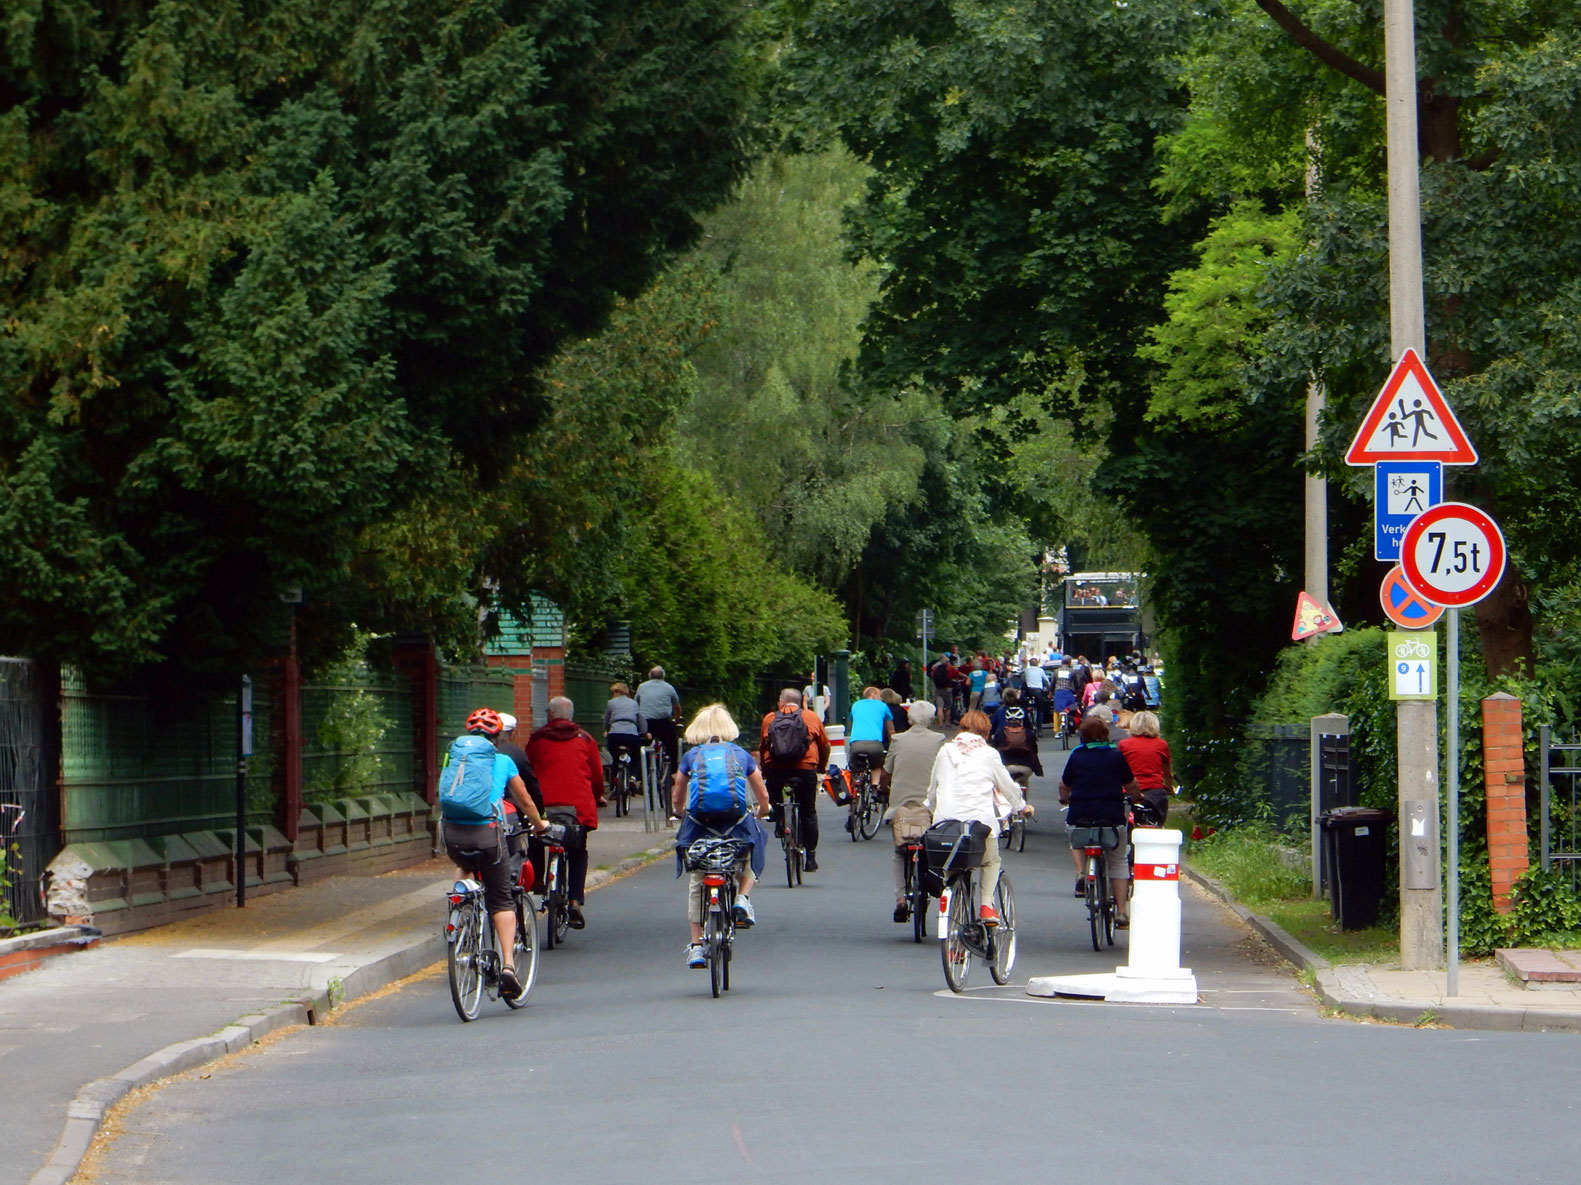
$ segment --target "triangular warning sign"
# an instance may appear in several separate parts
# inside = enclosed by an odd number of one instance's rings
[[[1303,590],[1299,595],[1294,625],[1292,631],[1292,640],[1299,641],[1328,632],[1343,632],[1343,626],[1330,608],[1319,602]]]
[[[1394,460],[1434,461],[1454,465],[1470,465],[1478,462],[1478,455],[1419,356],[1409,347],[1398,362],[1367,414],[1346,455],[1346,464],[1359,466]]]

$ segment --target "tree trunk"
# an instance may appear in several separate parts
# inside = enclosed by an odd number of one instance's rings
[[[1500,583],[1488,597],[1477,603],[1474,609],[1487,674],[1491,677],[1503,675],[1531,675],[1534,670],[1533,643],[1533,623],[1529,605],[1529,590],[1517,566],[1511,561]]]

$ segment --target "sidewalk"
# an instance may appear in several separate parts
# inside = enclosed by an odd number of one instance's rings
[[[220,909],[168,926],[106,940],[92,949],[57,955],[38,968],[0,982],[0,1185],[60,1185],[71,1178],[108,1108],[131,1089],[244,1047],[277,1027],[313,1022],[337,1004],[364,995],[442,959],[444,895],[453,879],[450,864],[440,859],[377,877],[343,876],[260,898],[243,909]],[[590,892],[669,848],[669,832],[644,833],[640,819],[605,819],[589,837]],[[597,924],[596,899],[589,903],[590,927]]]
[[[1316,993],[1327,1007],[1356,1018],[1470,1029],[1547,1032],[1581,1032],[1581,986],[1528,989],[1495,962],[1460,963],[1456,996],[1447,996],[1447,974],[1443,971],[1415,972],[1389,966],[1361,964],[1332,965],[1267,918],[1251,913],[1216,882],[1184,865],[1188,878],[1222,900],[1294,965],[1311,972]]]

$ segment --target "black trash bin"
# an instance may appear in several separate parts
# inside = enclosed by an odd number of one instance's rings
[[[1342,807],[1323,813],[1319,819],[1330,878],[1331,914],[1343,930],[1363,929],[1375,923],[1378,915],[1384,886],[1387,856],[1387,826],[1395,820],[1390,811],[1360,807]]]

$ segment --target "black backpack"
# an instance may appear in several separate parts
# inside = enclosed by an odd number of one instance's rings
[[[778,711],[770,722],[767,732],[767,750],[769,762],[778,765],[786,765],[798,763],[804,758],[811,742],[810,734],[801,710],[793,712]]]

